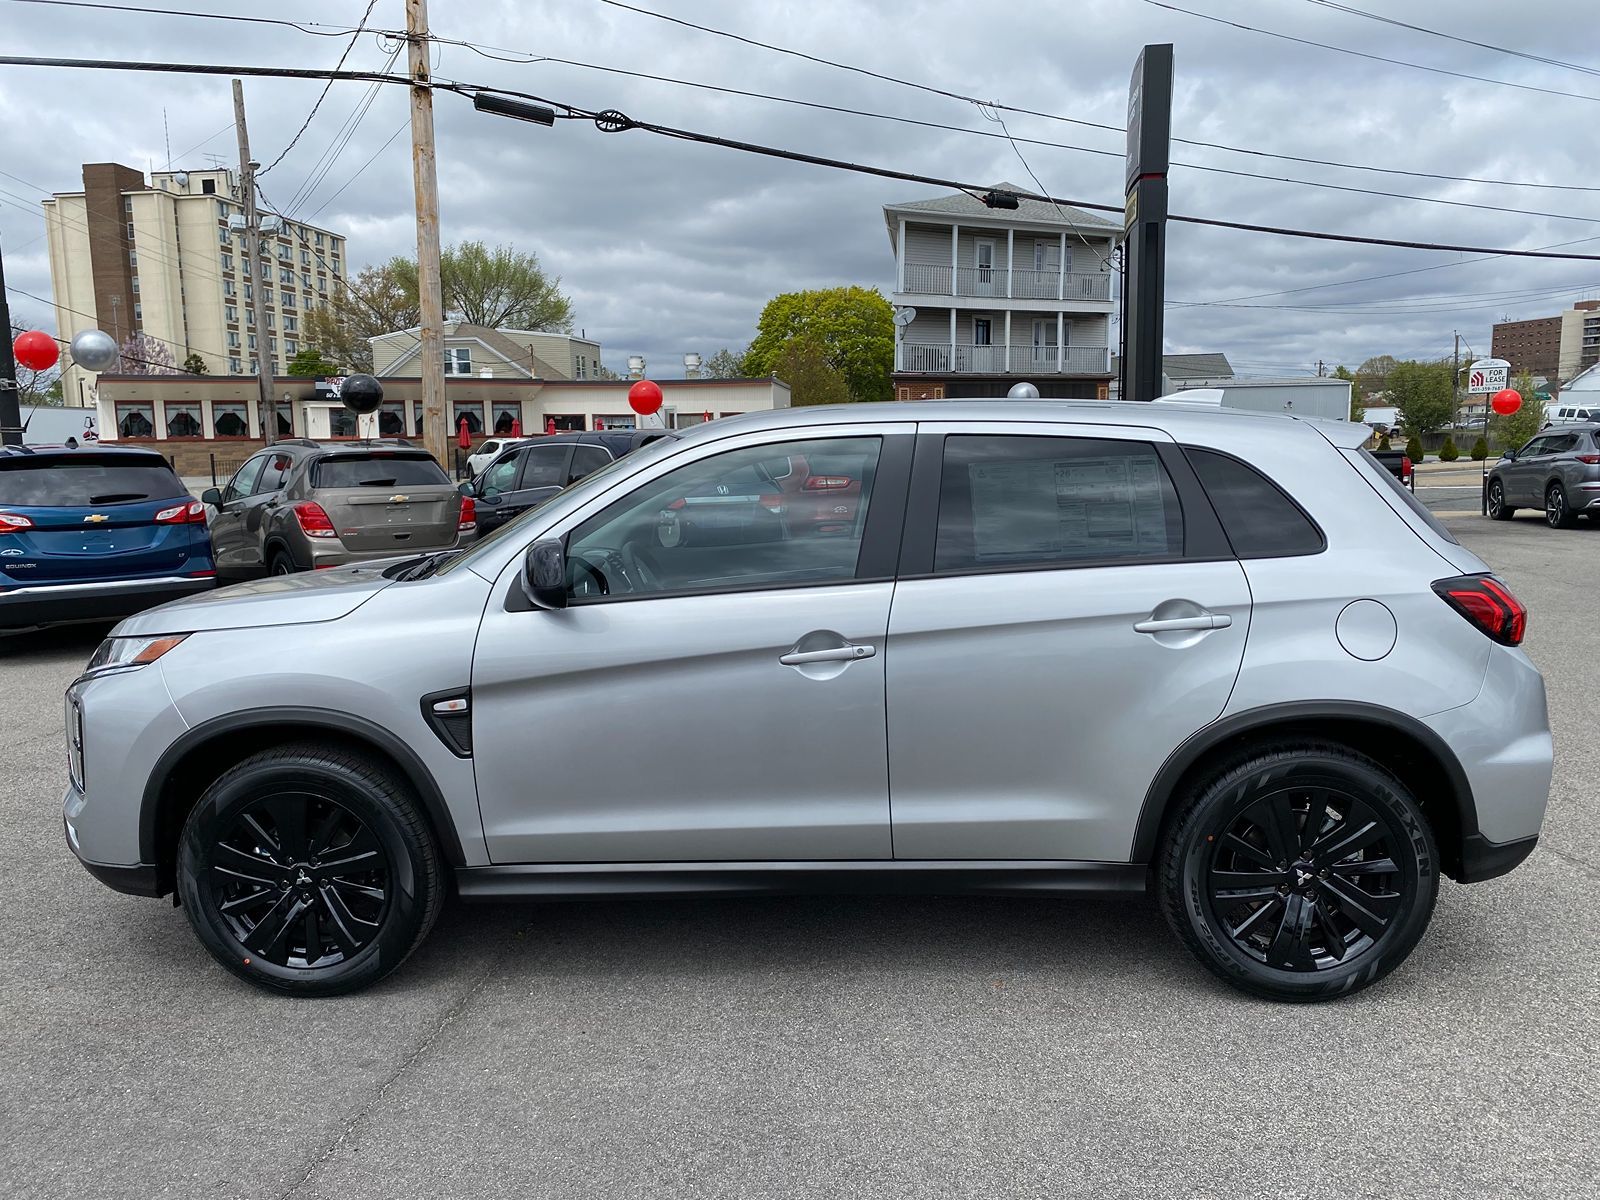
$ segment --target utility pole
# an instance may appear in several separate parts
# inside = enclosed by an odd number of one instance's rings
[[[1454,333],[1454,346],[1452,362],[1452,425],[1459,422],[1459,377],[1460,365],[1459,361],[1460,349],[1460,336],[1458,331]]]
[[[3,262],[0,260],[0,445],[21,445],[23,440],[19,388],[16,376],[17,372],[12,345],[12,336],[8,303],[5,296]]]
[[[426,0],[405,0],[408,49],[408,62],[412,83],[410,90],[421,337],[422,430],[424,446],[442,466],[448,462],[448,437],[445,403],[442,288],[440,270],[441,253]]]
[[[1317,377],[1321,378],[1326,377],[1327,374],[1324,360],[1319,359],[1316,364],[1316,371]]]
[[[257,341],[256,371],[259,393],[258,407],[264,442],[269,445],[276,440],[277,429],[276,403],[272,387],[274,356],[270,353],[271,340],[266,321],[265,295],[258,272],[258,241],[260,234],[256,200],[255,173],[259,164],[251,160],[241,80],[233,79],[233,96],[244,207],[245,228],[242,235],[243,278],[252,295],[252,309]]]

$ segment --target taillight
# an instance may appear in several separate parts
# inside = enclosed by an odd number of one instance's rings
[[[1414,469],[1412,460],[1407,456],[1403,456],[1401,462],[1401,472],[1400,477],[1403,481],[1410,478]]]
[[[1469,575],[1440,580],[1433,583],[1433,590],[1448,604],[1494,641],[1510,646],[1518,646],[1524,637],[1528,612],[1503,583],[1492,575]]]
[[[154,518],[155,524],[178,524],[193,523],[202,524],[206,523],[205,506],[200,500],[188,503],[181,504],[159,511]]]
[[[25,515],[0,512],[0,533],[10,533],[34,527],[34,522]]]
[[[334,526],[323,508],[314,501],[297,502],[292,509],[300,529],[306,536],[316,538],[333,538],[337,536]]]
[[[1577,461],[1590,465],[1600,465],[1600,454],[1582,454],[1576,456]]]
[[[462,497],[458,520],[458,532],[463,532],[473,530],[476,524],[475,499],[471,497]]]
[[[805,483],[806,490],[838,490],[848,488],[852,481],[848,476],[811,476]]]

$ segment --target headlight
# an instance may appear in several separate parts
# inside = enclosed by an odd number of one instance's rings
[[[139,667],[156,661],[184,640],[189,634],[176,634],[153,637],[112,637],[102,642],[88,664],[86,674],[121,668]]]

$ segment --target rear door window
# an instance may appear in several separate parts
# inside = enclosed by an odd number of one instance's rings
[[[579,445],[574,447],[572,460],[568,473],[568,483],[575,482],[612,461],[610,454],[602,447],[590,445]]]
[[[1326,542],[1319,528],[1277,485],[1248,464],[1219,452],[1188,447],[1184,450],[1217,513],[1237,557],[1250,559],[1315,554],[1323,550]]]
[[[1122,561],[1174,559],[1183,555],[1184,522],[1177,494],[1155,447],[1148,443],[1072,437],[992,435],[952,435],[945,442],[934,559],[936,573],[1038,566],[1068,567]]]
[[[23,457],[0,459],[0,504],[42,507],[74,507],[170,498],[187,494],[179,479],[164,462],[120,456],[79,454],[67,459],[31,459]]]
[[[314,464],[311,483],[314,487],[335,489],[341,488],[449,485],[449,479],[431,457],[419,455],[405,456],[390,454],[352,454],[326,457]]]
[[[517,490],[547,487],[560,487],[565,485],[567,461],[572,448],[569,444],[549,443],[531,447],[522,453],[522,473]]]

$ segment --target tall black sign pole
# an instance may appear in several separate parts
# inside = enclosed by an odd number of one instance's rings
[[[1172,44],[1146,45],[1137,60],[1130,84],[1127,126],[1125,226],[1120,375],[1120,395],[1124,400],[1151,401],[1161,394],[1165,249],[1173,66]]]

